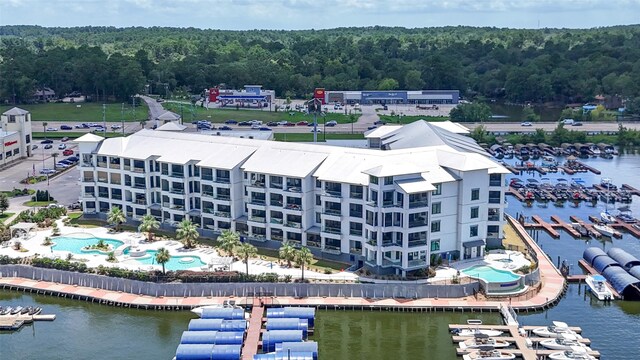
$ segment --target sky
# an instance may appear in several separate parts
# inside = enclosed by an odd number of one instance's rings
[[[341,27],[380,26],[399,26],[411,28],[466,25],[517,28],[587,28],[640,23],[640,0],[301,0],[0,0],[0,25],[37,25],[49,27],[110,26],[120,27],[143,26],[193,27],[207,29],[247,30],[254,29],[320,29]]]

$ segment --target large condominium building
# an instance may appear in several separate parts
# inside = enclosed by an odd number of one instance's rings
[[[149,213],[169,227],[186,218],[200,226],[203,234],[211,236],[226,228],[239,232],[248,240],[274,249],[286,241],[309,247],[316,256],[368,266],[376,272],[401,274],[427,267],[436,256],[452,259],[482,257],[486,240],[502,238],[506,169],[481,154],[478,145],[468,138],[421,122],[408,133],[420,130],[429,139],[441,139],[427,146],[396,148],[386,142],[401,143],[402,129],[393,129],[377,139],[368,139],[377,149],[356,149],[315,144],[291,143],[145,130],[126,137],[104,139],[91,133],[79,138],[82,201],[85,214],[105,214],[114,206],[121,207],[129,218],[138,219]]]

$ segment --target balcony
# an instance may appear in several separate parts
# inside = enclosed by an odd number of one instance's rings
[[[228,177],[216,177],[217,178],[213,181],[216,183],[225,184],[230,184],[230,178]]]
[[[137,167],[133,167],[133,172],[140,173],[144,173],[145,171],[145,169],[143,168]]]
[[[302,190],[300,186],[291,186],[287,185],[286,191],[294,193],[302,193]]]
[[[384,258],[383,257],[382,264],[383,267],[388,266],[401,266],[401,260],[392,260]]]
[[[145,184],[134,183],[133,186],[133,188],[138,189],[145,189],[147,188]]]
[[[366,205],[370,207],[376,208],[378,207],[377,202],[371,201],[367,202],[366,201]]]
[[[98,182],[103,183],[107,183],[107,178],[105,177],[106,178],[99,177],[98,180]]]
[[[252,181],[249,186],[254,187],[261,188],[265,188],[265,186],[264,182],[258,181]]]
[[[121,185],[121,181],[119,180],[112,179],[112,180],[111,184],[114,185]]]
[[[109,166],[107,166],[111,169],[120,169],[120,164],[118,163],[109,163]]]
[[[425,220],[417,220],[415,221],[410,221],[409,224],[409,228],[420,227],[424,227],[429,225],[427,221]]]
[[[329,245],[325,245],[325,247],[321,250],[324,252],[325,252],[338,255],[341,253],[341,249],[338,247]]]
[[[203,208],[203,212],[206,213],[210,214],[214,214],[215,212],[214,208]]]
[[[362,255],[362,249],[360,248],[350,248],[349,253],[355,255]]]
[[[487,234],[487,238],[496,239],[499,237],[499,233],[497,232],[488,232]]]
[[[366,243],[369,245],[373,246],[377,246],[378,244],[377,240],[373,239],[369,240]]]
[[[271,224],[277,224],[282,225],[284,221],[282,220],[284,219],[278,218],[271,218],[270,221]]]
[[[250,221],[262,223],[266,223],[266,218],[264,217],[255,216],[251,216],[248,218],[249,220]]]
[[[182,172],[172,172],[169,176],[173,178],[184,178],[184,173]]]
[[[84,182],[93,182],[95,181],[93,177],[85,177],[81,180]]]
[[[409,202],[409,208],[412,209],[424,207],[427,207],[428,205],[428,201],[426,200],[422,201],[419,201]]]
[[[217,211],[213,214],[218,217],[231,218],[231,214],[228,212]]]
[[[385,208],[402,207],[402,204],[395,203],[392,201],[383,201],[382,207]]]
[[[488,221],[501,221],[500,216],[501,215],[489,215],[488,217]]]
[[[327,215],[338,216],[338,217],[341,216],[341,210],[331,209],[326,209],[322,212]]]
[[[400,246],[401,248],[402,244],[401,242],[391,241],[383,241],[382,243],[382,247],[385,247]]]
[[[266,205],[266,201],[265,200],[257,199],[251,199],[249,202],[249,204],[261,206],[265,206]]]
[[[341,229],[336,227],[324,227],[322,231],[330,234],[341,235]]]
[[[408,267],[426,267],[427,265],[427,264],[426,260],[422,259],[417,259],[419,260],[409,260],[408,263]]]
[[[99,167],[106,168],[107,166],[107,165],[106,161],[98,161],[97,163],[97,167]]]
[[[98,195],[98,197],[104,198],[108,198],[109,197],[109,193],[107,192],[99,192]]]
[[[272,182],[270,183],[270,187],[271,189],[275,189],[282,190],[283,188],[283,183],[277,183]]]
[[[426,246],[427,244],[426,238],[425,240],[420,240],[410,241],[408,242],[408,246],[411,247]]]
[[[281,207],[283,206],[283,202],[281,201],[276,201],[272,200],[270,203],[270,206]]]
[[[175,204],[171,206],[171,209],[174,210],[183,210],[185,209],[184,205],[175,205]]]
[[[281,235],[271,235],[271,240],[278,241],[282,242],[283,240],[283,236]]]
[[[354,229],[350,229],[350,233],[349,234],[353,236],[357,236],[361,237],[363,235],[363,231],[361,230]]]
[[[307,240],[306,246],[307,245],[309,247],[320,248],[321,246],[321,242],[316,240]]]
[[[111,197],[112,200],[122,200],[122,195],[120,194],[113,194]]]
[[[202,193],[201,193],[203,197],[209,197],[213,198],[214,196],[214,195],[213,191],[202,191]]]
[[[286,204],[285,209],[289,210],[293,210],[300,211],[302,210],[300,205],[296,204]]]
[[[350,192],[350,198],[353,199],[363,199],[363,193],[361,192]]]
[[[169,192],[173,194],[184,195],[184,189],[176,188],[171,188]]]
[[[230,195],[225,195],[219,194],[215,196],[215,199],[220,200],[226,201],[230,201]]]
[[[135,202],[138,205],[147,205],[147,203],[145,199],[136,199]]]
[[[340,191],[336,191],[326,190],[321,194],[324,196],[326,196],[336,198],[341,198],[342,196],[341,192]]]
[[[302,227],[301,223],[295,222],[286,221],[285,226],[290,228],[301,229]]]
[[[95,192],[85,192],[84,194],[83,192],[83,197],[95,197]]]
[[[211,175],[202,175],[201,178],[201,180],[208,181],[213,181],[213,176]]]

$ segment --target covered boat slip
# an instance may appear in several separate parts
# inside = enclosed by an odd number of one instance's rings
[[[591,247],[584,250],[583,256],[584,260],[598,272],[603,275],[614,290],[625,300],[640,301],[640,271],[640,260],[631,255],[622,249],[618,248],[611,248],[606,254],[602,249],[595,247]]]

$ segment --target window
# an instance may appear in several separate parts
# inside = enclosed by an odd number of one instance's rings
[[[432,195],[441,195],[442,193],[442,184],[438,183],[439,184],[433,184],[435,188],[433,191]]]
[[[478,225],[474,225],[470,226],[470,237],[474,237],[478,236]]]
[[[432,233],[436,232],[440,232],[441,228],[441,224],[440,220],[436,220],[431,222],[431,231]]]
[[[349,205],[349,209],[350,213],[348,214],[352,217],[361,218],[363,217],[363,206],[359,204],[353,204],[353,203]]]
[[[350,185],[350,198],[355,199],[362,199],[363,197],[363,187],[358,185]]]
[[[440,249],[440,240],[439,239],[435,240],[432,240],[430,245],[430,249],[432,252],[441,250]]]
[[[384,185],[392,185],[393,183],[393,176],[389,176],[384,178]]]
[[[317,179],[316,179],[315,183],[315,187],[317,188],[321,188],[321,181]]]
[[[378,178],[374,176],[370,176],[371,177],[369,179],[370,183],[374,184],[378,184]]]
[[[434,202],[436,203],[432,203],[432,214],[440,214],[441,212],[441,203],[439,202]]]
[[[477,219],[479,216],[479,207],[473,207],[471,208],[470,217],[472,219]]]
[[[9,121],[7,122],[12,123],[16,123],[16,116],[14,115],[9,115]]]
[[[357,236],[362,236],[362,223],[350,222],[350,235]]]
[[[320,195],[316,195],[316,205],[321,206],[322,204],[321,198]]]
[[[480,196],[480,189],[478,188],[471,190],[471,199],[472,201],[479,200]]]
[[[26,143],[29,144],[31,139],[30,135],[26,135],[25,140],[26,138]]]

